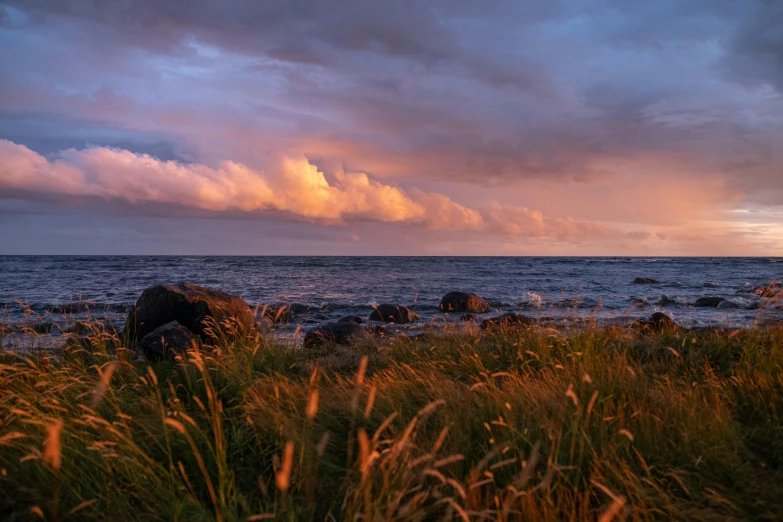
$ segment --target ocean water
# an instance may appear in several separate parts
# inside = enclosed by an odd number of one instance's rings
[[[86,317],[111,319],[121,325],[126,311],[145,288],[159,283],[190,282],[242,296],[251,306],[283,302],[309,304],[314,310],[279,328],[283,332],[350,315],[370,316],[373,304],[392,303],[410,306],[422,317],[422,322],[457,321],[459,317],[445,317],[437,308],[443,294],[455,290],[474,292],[486,297],[496,310],[520,312],[543,318],[595,317],[598,321],[620,321],[648,317],[653,311],[664,311],[685,326],[715,325],[748,326],[755,320],[783,318],[783,310],[752,293],[752,288],[783,278],[783,258],[639,258],[617,257],[592,258],[518,257],[311,257],[87,256],[0,256],[0,320],[7,330],[33,321],[63,324]],[[733,308],[694,308],[696,298],[715,295],[727,299]],[[637,276],[658,279],[659,284],[645,285],[632,284]]]

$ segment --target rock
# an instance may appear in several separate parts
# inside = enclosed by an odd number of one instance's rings
[[[261,316],[256,319],[255,324],[256,329],[260,332],[264,333],[268,333],[274,330],[275,325],[273,321],[269,317]]]
[[[347,323],[360,324],[364,323],[364,319],[358,316],[352,315],[354,316],[348,316],[340,318],[337,322],[338,323]]]
[[[274,324],[278,324],[290,322],[292,315],[291,306],[288,304],[273,304],[269,305],[261,306],[261,315],[269,320]]]
[[[718,307],[725,299],[721,297],[713,296],[703,297],[699,298],[695,301],[694,306],[699,307]]]
[[[298,303],[292,303],[288,306],[292,314],[297,315],[305,314],[309,313],[314,309],[309,305]]]
[[[364,335],[372,334],[380,336],[387,335],[388,331],[382,327],[367,327],[351,322],[333,322],[317,327],[309,331],[305,336],[303,344],[305,348],[312,348],[330,342],[338,344],[349,344],[351,340]]]
[[[634,279],[632,284],[659,284],[659,281],[651,278],[638,277]]]
[[[674,328],[678,326],[676,322],[670,317],[666,314],[662,312],[654,312],[650,317],[648,321],[649,325],[656,328]]]
[[[529,326],[534,324],[534,320],[524,315],[513,312],[508,312],[496,317],[484,320],[481,324],[481,329],[483,330],[500,327],[504,328],[520,326]]]
[[[373,321],[382,321],[387,323],[404,324],[418,320],[419,316],[406,307],[393,304],[381,304],[376,307],[368,318]]]
[[[722,300],[717,306],[717,308],[722,309],[735,309],[741,307],[736,303],[727,299]]]
[[[669,316],[662,312],[654,312],[649,318],[648,320],[637,320],[632,322],[627,326],[634,328],[645,330],[649,329],[660,330],[679,328],[676,322]]]
[[[253,314],[247,303],[239,297],[187,283],[180,283],[172,285],[157,285],[144,290],[128,316],[124,335],[132,340],[140,340],[157,328],[173,321],[177,322],[205,340],[209,337],[206,330],[211,324],[206,319],[211,318],[219,324],[232,320],[247,328],[252,328],[254,324]]]
[[[661,295],[658,301],[658,305],[664,306],[668,305],[672,303],[672,300],[666,295]]]
[[[289,323],[295,316],[307,314],[311,312],[312,308],[308,305],[297,303],[274,303],[262,306],[261,308],[264,316],[269,318],[274,324]]]
[[[753,292],[756,295],[760,297],[774,297],[783,292],[783,282],[779,281],[773,281],[767,285],[761,286],[754,289]]]
[[[139,344],[140,347],[149,360],[158,360],[168,357],[173,357],[174,354],[181,353],[189,349],[198,338],[185,327],[176,321],[172,321],[157,328],[143,337]]]
[[[475,321],[477,320],[475,315],[467,313],[461,316],[459,320],[462,322]]]
[[[457,312],[480,313],[486,313],[492,310],[491,306],[481,297],[475,294],[460,292],[448,292],[442,299],[439,306],[440,310],[444,312]]]

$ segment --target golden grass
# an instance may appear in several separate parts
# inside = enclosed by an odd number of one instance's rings
[[[358,339],[354,344],[304,351],[234,328],[214,329],[214,346],[196,347],[174,361],[149,366],[109,333],[93,325],[90,337],[57,353],[0,354],[0,512],[6,520],[195,520],[650,520],[776,520],[783,511],[783,331],[761,330],[696,335],[684,329],[653,333],[597,326],[568,332],[536,327],[480,333],[448,332],[411,339]]]

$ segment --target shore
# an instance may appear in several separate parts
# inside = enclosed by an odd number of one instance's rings
[[[623,328],[595,325],[570,330],[516,325],[485,330],[441,332],[412,337],[358,336],[347,344],[326,343],[298,351],[270,336],[221,330],[209,341],[170,359],[149,365],[98,325],[80,342],[54,354],[3,354],[0,369],[0,511],[17,521],[39,514],[48,519],[350,520],[359,517],[393,520],[448,519],[636,520],[775,520],[783,510],[783,380],[783,331],[776,329],[694,331],[678,328]]]

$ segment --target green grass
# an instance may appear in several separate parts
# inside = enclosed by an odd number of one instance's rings
[[[5,520],[466,520],[775,520],[783,511],[783,330],[755,330],[694,336],[690,331],[647,332],[597,327],[568,332],[537,328],[480,333],[448,332],[411,339],[358,340],[351,346],[327,346],[316,351],[295,350],[258,335],[222,332],[211,346],[184,355],[180,360],[147,365],[109,334],[94,330],[87,346],[73,345],[56,354],[0,355],[0,512]]]

